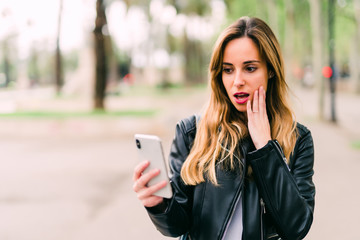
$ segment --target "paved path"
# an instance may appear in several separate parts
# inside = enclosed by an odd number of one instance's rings
[[[190,91],[187,93],[167,95],[150,99],[138,96],[109,99],[108,105],[113,108],[131,105],[138,108],[157,106],[161,111],[155,118],[111,118],[47,120],[0,119],[0,143],[2,154],[0,161],[0,240],[65,240],[165,239],[154,228],[132,190],[132,171],[137,159],[132,135],[137,132],[158,134],[163,140],[166,154],[168,153],[176,122],[180,119],[200,110],[206,98],[205,91]],[[297,90],[296,110],[299,120],[311,129],[314,138],[316,158],[314,179],[317,187],[315,221],[307,239],[360,239],[360,234],[357,228],[360,222],[360,193],[357,185],[360,181],[360,150],[351,149],[350,145],[351,141],[360,140],[360,108],[360,98],[352,95],[341,95],[338,99],[339,126],[316,120],[316,99],[313,91]]]

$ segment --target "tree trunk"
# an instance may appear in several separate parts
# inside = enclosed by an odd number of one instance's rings
[[[319,95],[318,102],[318,115],[320,119],[324,119],[324,102],[325,84],[324,80],[322,76],[323,54],[322,47],[322,35],[321,37],[322,29],[321,2],[321,0],[309,0],[310,6],[311,19],[312,33],[312,58],[313,78],[314,76],[316,86],[318,90]]]
[[[30,61],[28,67],[28,74],[31,81],[31,85],[29,86],[33,86],[39,84],[40,74],[39,68],[38,65],[38,53],[36,49],[33,49],[31,54]]]
[[[294,63],[294,47],[295,37],[294,39],[295,33],[294,34],[295,26],[295,14],[294,9],[293,0],[285,0],[286,17],[285,26],[285,34],[286,38],[284,42],[284,54],[286,66],[285,64],[285,70],[286,78],[288,82],[293,83],[294,81],[294,77],[292,69],[293,69]]]
[[[96,10],[97,14],[96,16],[94,33],[95,39],[95,62],[96,66],[95,81],[95,91],[94,104],[94,108],[97,109],[104,110],[104,105],[105,93],[107,78],[107,61],[106,57],[105,38],[102,31],[104,26],[106,25],[106,20],[105,9],[104,5],[103,0],[96,0]]]
[[[335,123],[337,122],[336,111],[336,79],[337,77],[335,73],[335,23],[335,14],[336,4],[335,0],[329,0],[328,13],[328,27],[329,31],[328,38],[328,43],[329,61],[329,65],[332,70],[333,74],[332,73],[329,79],[330,87],[330,98],[331,116],[331,120],[334,124]]]
[[[356,50],[355,54],[354,54],[356,58],[355,61],[355,65],[356,71],[355,76],[352,77],[355,79],[355,92],[359,94],[360,94],[360,78],[358,68],[359,70],[360,62],[358,56],[359,52],[359,48],[357,44],[355,51]],[[360,0],[354,0],[354,7],[356,23],[356,39],[359,40],[360,40]],[[359,42],[355,43],[358,44],[359,44]],[[352,73],[351,73],[352,75],[354,74]]]
[[[267,1],[268,11],[268,16],[269,24],[275,35],[279,38],[278,16],[277,11],[277,7],[276,0],[269,0]]]
[[[351,43],[349,46],[350,50],[349,59],[350,81],[350,86],[353,92],[356,93],[360,93],[360,83],[359,78],[360,74],[359,67],[359,56],[358,58],[359,52],[359,38],[358,34],[355,34],[354,38],[353,38]]]
[[[63,0],[60,0],[59,3],[58,22],[57,31],[56,46],[55,65],[56,88],[56,90],[57,94],[59,94],[63,85],[63,75],[62,60],[60,46],[61,23],[62,15],[63,4]]]
[[[185,33],[184,38],[184,45],[185,67],[185,76],[186,78],[185,83],[190,84],[202,83],[205,79],[205,72],[203,57],[203,52],[201,46],[201,44],[195,40],[190,40]]]
[[[187,33],[185,31],[184,38],[184,47],[185,65],[185,83],[187,84],[195,81],[194,70],[193,71],[194,67],[192,64],[194,63],[193,55],[194,51],[193,45],[194,47],[194,45],[191,40],[187,37]]]
[[[112,39],[110,35],[106,35],[105,37],[104,35],[105,53],[108,63],[107,78],[106,82],[105,91],[106,92],[107,87],[113,87],[117,86],[119,78],[118,71],[118,64],[115,53],[116,49],[114,49]]]
[[[8,47],[7,40],[4,40],[3,45],[3,69],[5,77],[5,86],[6,88],[9,84],[11,80],[10,73],[10,63],[8,55]]]

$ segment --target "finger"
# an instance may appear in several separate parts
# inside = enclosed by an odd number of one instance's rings
[[[140,163],[135,167],[133,176],[133,180],[134,182],[138,180],[141,176],[143,171],[149,166],[150,162],[148,161],[144,161]]]
[[[143,206],[148,207],[153,207],[157,205],[158,205],[163,202],[164,198],[157,196],[152,196],[143,200],[142,201]]]
[[[260,114],[262,114],[266,113],[266,109],[265,96],[265,91],[263,87],[261,85],[259,92],[259,110]]]
[[[149,181],[158,175],[159,175],[160,171],[159,169],[154,169],[149,172],[145,174],[144,174],[135,182],[133,186],[133,190],[136,192],[138,192],[142,189],[147,185]]]
[[[137,199],[143,200],[153,195],[158,191],[163,188],[167,185],[167,181],[162,181],[158,183],[139,192],[137,196],[139,198]]]
[[[259,112],[259,92],[257,89],[254,94],[253,101],[253,105],[252,110],[254,113]]]
[[[248,120],[252,115],[251,104],[251,100],[248,100],[247,103],[247,112]]]
[[[266,99],[266,92],[264,88],[263,87],[264,97],[265,101]]]

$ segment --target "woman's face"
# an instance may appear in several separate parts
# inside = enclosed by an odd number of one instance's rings
[[[239,112],[246,112],[247,108],[246,105],[248,101],[253,99],[255,90],[258,90],[260,86],[264,86],[265,92],[267,88],[268,78],[267,64],[261,56],[260,56],[258,48],[254,42],[249,37],[242,37],[230,41],[225,48],[222,68],[222,80],[228,96],[232,103]]]

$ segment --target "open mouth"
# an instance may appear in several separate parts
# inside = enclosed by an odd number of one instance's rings
[[[235,93],[233,96],[235,97],[235,101],[239,104],[243,104],[243,103],[247,102],[247,101],[249,98],[250,94],[242,92],[238,93]]]

